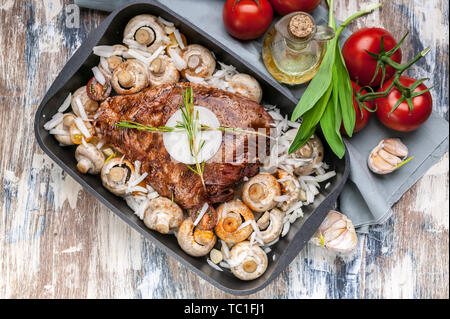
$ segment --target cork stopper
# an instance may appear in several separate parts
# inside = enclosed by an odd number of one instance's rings
[[[305,38],[309,36],[314,30],[315,25],[314,22],[310,16],[302,13],[300,13],[291,17],[288,27],[289,32],[294,36],[298,38]]]

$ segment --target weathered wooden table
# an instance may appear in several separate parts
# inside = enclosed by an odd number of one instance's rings
[[[41,99],[65,63],[90,32],[106,15],[97,11],[81,10],[79,27],[70,1],[63,0],[26,1],[0,0],[0,180],[2,184],[0,204],[0,298],[185,298],[232,297],[213,287],[157,248],[128,226],[79,186],[41,151],[34,138],[33,129],[34,113]],[[359,249],[354,256],[346,260],[327,254],[322,248],[310,246],[304,249],[285,272],[265,289],[251,297],[268,298],[449,298],[449,216],[448,153],[395,205],[393,216],[386,224],[372,228],[369,235],[359,235]],[[405,60],[429,45],[433,49],[423,62],[408,72],[415,77],[430,77],[435,110],[448,120],[448,75],[449,71],[448,0],[427,1],[385,0],[383,9],[357,20],[348,28],[355,30],[363,26],[383,26],[399,38],[407,29],[412,33],[402,48]],[[365,5],[378,1],[337,1],[336,16],[341,20]]]

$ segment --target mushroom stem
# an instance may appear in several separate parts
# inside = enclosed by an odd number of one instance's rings
[[[148,29],[141,28],[136,31],[135,38],[138,43],[147,46],[151,44],[154,38],[154,31],[150,28]],[[149,31],[150,30],[152,30],[153,32],[153,38]]]
[[[89,169],[93,168],[92,160],[91,162],[88,158],[83,158],[78,162],[77,167],[78,169],[81,173],[86,174],[89,170]]]
[[[199,55],[191,55],[188,60],[187,65],[190,69],[194,69],[198,67],[200,65],[201,59]]]
[[[249,196],[252,200],[256,201],[260,200],[265,197],[265,187],[260,183],[253,183],[249,188]]]
[[[133,76],[130,72],[126,71],[120,71],[118,74],[118,80],[120,85],[125,88],[129,88],[133,86],[134,80]]]
[[[170,215],[166,214],[158,214],[156,217],[156,227],[155,227],[157,231],[163,234],[167,234],[169,232],[170,228],[169,223],[170,225]]]
[[[256,271],[257,267],[257,265],[255,261],[253,260],[248,260],[244,262],[243,266],[243,270],[248,273],[252,273]]]

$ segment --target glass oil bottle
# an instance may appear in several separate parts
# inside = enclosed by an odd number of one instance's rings
[[[334,37],[335,33],[333,29],[327,26],[316,25],[313,17],[305,12],[293,12],[279,20],[271,30],[267,34],[264,39],[262,53],[264,63],[267,69],[275,79],[283,83],[293,85],[305,83],[312,79],[317,72],[326,50],[326,42]]]

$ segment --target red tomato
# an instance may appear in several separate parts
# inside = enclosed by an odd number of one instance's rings
[[[269,0],[274,10],[281,15],[286,15],[293,12],[298,11],[311,12],[319,6],[321,0]]]
[[[363,28],[350,36],[343,45],[342,52],[349,73],[352,80],[357,81],[359,85],[375,87],[380,85],[382,80],[382,71],[380,69],[375,79],[371,82],[372,79],[375,74],[377,66],[377,60],[368,54],[365,50],[376,54],[380,53],[380,49],[381,37],[384,35],[383,41],[386,52],[393,48],[397,43],[393,36],[386,30],[379,28]],[[400,64],[402,57],[401,49],[400,48],[391,56],[391,61],[392,60]],[[393,76],[396,70],[390,66],[386,65],[386,69],[385,82]]]
[[[370,112],[362,106],[362,117],[361,115],[361,111],[355,97],[355,94],[353,94],[353,104],[355,111],[356,118],[355,121],[355,125],[353,133],[355,133],[363,129],[367,124],[372,114],[372,112]],[[351,81],[352,85],[353,91],[359,92],[361,89],[361,86],[357,85],[355,82]],[[341,134],[347,135],[343,122],[341,125]],[[363,102],[368,108],[372,109],[371,104],[371,102],[367,101]],[[365,90],[361,90],[361,96],[367,93]]]
[[[398,100],[402,97],[402,93],[394,86],[389,93],[387,97],[375,99],[375,101],[377,108],[376,114],[379,120],[387,127],[400,132],[407,132],[415,130],[425,122],[429,117],[432,111],[432,98],[429,91],[412,99],[413,105],[413,110],[411,111],[406,101],[404,101],[389,115],[390,112]],[[400,83],[407,87],[409,87],[417,80],[404,76],[400,76]],[[426,90],[427,88],[424,84],[420,84],[414,91],[415,92]],[[392,81],[392,79],[383,85],[383,87],[378,91],[385,91]]]
[[[273,10],[268,0],[227,0],[223,9],[223,19],[226,30],[234,37],[243,40],[248,40],[257,38],[264,34],[271,24],[273,17]]]
[[[111,93],[111,85],[109,81],[108,81],[103,85],[97,82],[97,80],[93,77],[92,77],[86,86],[86,91],[89,98],[95,101],[104,101]]]

